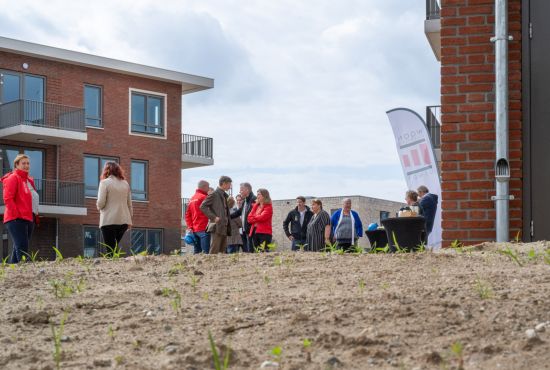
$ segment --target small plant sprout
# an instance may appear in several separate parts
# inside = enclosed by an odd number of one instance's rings
[[[274,265],[277,266],[281,266],[282,262],[282,258],[279,256],[275,256],[274,261]]]
[[[522,242],[521,241],[521,230],[518,230],[518,231],[515,236],[513,242],[518,243]]]
[[[122,256],[126,254],[126,253],[122,251],[121,247],[118,246],[117,242],[114,247],[110,247],[109,245],[103,243],[99,243],[107,248],[107,253],[103,253],[100,255],[106,259],[116,260],[121,258]]]
[[[271,243],[267,245],[267,248],[269,252],[275,252],[277,250],[277,246],[278,247],[276,243]]]
[[[306,358],[307,362],[311,362],[311,346],[312,342],[308,338],[304,338],[302,342],[302,348],[305,353],[306,353]]]
[[[352,250],[352,253],[357,254],[363,254],[364,252],[364,251],[363,247],[359,246],[360,245],[355,245]]]
[[[493,291],[489,283],[485,282],[478,278],[475,282],[475,287],[474,285],[475,290],[478,294],[481,299],[489,299],[493,297],[494,295]]]
[[[546,249],[544,256],[544,262],[549,265],[550,265],[550,249]]]
[[[517,252],[513,250],[509,247],[507,247],[507,248],[503,250],[499,250],[499,254],[500,253],[507,256],[509,259],[517,263],[520,267],[523,265]]]
[[[199,282],[199,278],[196,275],[192,274],[190,276],[190,280],[191,286],[194,292],[196,292],[197,284]]]
[[[269,284],[271,280],[267,274],[268,273],[264,273],[263,278],[265,284],[268,285],[269,285]]]
[[[459,342],[454,342],[451,346],[451,351],[452,353],[455,357],[458,363],[458,369],[461,370],[464,368],[463,346],[460,342]]]
[[[302,252],[304,251],[307,244],[297,244],[299,251]]]
[[[366,286],[366,284],[363,278],[361,278],[358,283],[358,287],[360,292],[362,293],[364,290]]]
[[[113,325],[109,324],[108,329],[108,335],[112,341],[113,340],[114,340],[116,336],[116,330],[111,326]]]
[[[177,316],[181,311],[181,296],[179,292],[177,291],[175,291],[172,298],[171,305]]]
[[[312,344],[311,340],[308,339],[308,338],[304,338],[306,339],[303,339],[302,344],[304,349],[308,349],[311,345]]]
[[[282,357],[282,353],[283,351],[281,346],[276,346],[272,349],[271,349],[270,353],[273,357],[274,361],[280,364],[281,362]]]
[[[185,266],[180,262],[179,262],[177,263],[176,263],[170,268],[167,275],[171,277],[177,275],[185,270]]]
[[[59,370],[61,362],[62,356],[61,339],[63,335],[64,325],[68,316],[66,311],[63,316],[57,329],[55,327],[53,323],[50,323],[53,338],[54,346],[53,357],[56,365],[56,369]]]
[[[118,355],[114,357],[115,364],[118,366],[124,363],[124,357],[122,355]]]
[[[56,256],[55,262],[61,262],[64,258],[60,250],[54,246],[53,247],[52,247],[55,252]]]
[[[232,253],[230,258],[232,263],[236,264],[239,260],[239,254],[237,251],[236,253]]]
[[[210,300],[209,299],[209,295],[208,292],[204,292],[202,296],[202,298],[206,301]]]
[[[528,251],[527,258],[529,261],[533,261],[537,259],[538,256],[534,248],[532,248]]]
[[[209,330],[208,334],[211,351],[215,370],[225,370],[229,368],[230,354],[231,351],[229,347],[226,347],[223,363],[220,360],[220,352],[219,352],[216,344],[210,331]]]

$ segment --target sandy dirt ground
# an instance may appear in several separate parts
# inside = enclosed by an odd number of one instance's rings
[[[486,244],[473,248],[411,254],[379,254],[345,255],[293,252],[237,255],[168,256],[89,260],[67,259],[59,261],[28,263],[14,267],[2,266],[0,273],[0,369],[82,369],[105,368],[136,369],[214,369],[209,331],[222,358],[229,351],[229,369],[393,369],[550,369],[550,244]]]

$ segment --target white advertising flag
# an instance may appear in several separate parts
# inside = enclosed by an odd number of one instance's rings
[[[409,109],[403,108],[398,108],[388,111],[387,114],[394,134],[397,149],[408,188],[415,191],[421,184],[428,188],[430,193],[435,194],[439,197],[439,201],[432,231],[428,240],[428,246],[434,249],[440,249],[442,241],[441,214],[441,187],[436,160],[433,148],[426,125],[421,117],[415,112]]]

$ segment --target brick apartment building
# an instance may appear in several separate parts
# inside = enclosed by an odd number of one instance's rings
[[[495,35],[495,0],[426,0],[427,18],[425,22],[425,33],[437,58],[441,63],[441,134],[442,222],[444,246],[456,239],[470,243],[486,240],[495,240],[495,203],[491,198],[495,193],[495,46],[489,39]],[[550,206],[550,160],[550,105],[548,101],[550,94],[550,23],[546,19],[550,13],[550,2],[545,0],[508,0],[508,34],[514,38],[508,43],[509,131],[510,194],[516,199],[510,201],[509,222],[510,240],[518,235],[525,241],[550,240],[550,225],[545,215]]]
[[[39,250],[39,258],[53,258],[52,246],[57,245],[65,256],[97,256],[101,251],[101,237],[98,227],[99,215],[95,205],[100,172],[105,161],[115,160],[123,167],[132,190],[134,213],[132,230],[127,232],[121,244],[127,251],[130,246],[137,252],[147,248],[152,252],[167,252],[180,246],[180,227],[181,169],[213,164],[211,139],[182,134],[182,95],[214,87],[212,79],[31,43],[0,37],[0,162],[3,174],[11,170],[14,157],[19,153],[26,153],[31,158],[31,174],[35,179],[40,197],[41,224],[34,232],[30,250]],[[2,258],[9,253],[10,243],[6,230],[2,229],[3,242],[0,251]],[[3,200],[0,213],[4,212]]]

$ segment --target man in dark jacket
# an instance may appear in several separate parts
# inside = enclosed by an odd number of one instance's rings
[[[418,187],[417,191],[420,198],[420,206],[423,210],[423,215],[426,220],[426,230],[428,235],[432,232],[438,203],[438,195],[429,193],[429,189],[423,185]]]
[[[289,212],[283,223],[283,228],[286,235],[292,243],[291,247],[292,251],[298,250],[300,246],[306,244],[307,225],[313,216],[313,212],[305,204],[305,198],[301,196],[296,197],[297,207]],[[290,230],[288,229],[290,224]]]
[[[210,254],[225,253],[227,244],[227,236],[231,236],[230,215],[227,200],[228,196],[227,192],[231,187],[232,180],[227,176],[221,176],[219,180],[219,187],[213,192],[208,195],[202,203],[199,208],[209,219],[209,223],[206,230],[212,234],[212,239],[209,252]]]
[[[248,215],[250,212],[254,203],[256,202],[256,197],[253,193],[251,184],[247,182],[240,184],[240,194],[242,198],[242,205],[235,211],[231,214],[231,218],[240,217],[242,221],[243,241],[243,251],[251,253],[254,251],[252,243],[252,239],[253,238],[249,237],[250,233],[250,225],[248,222]]]

